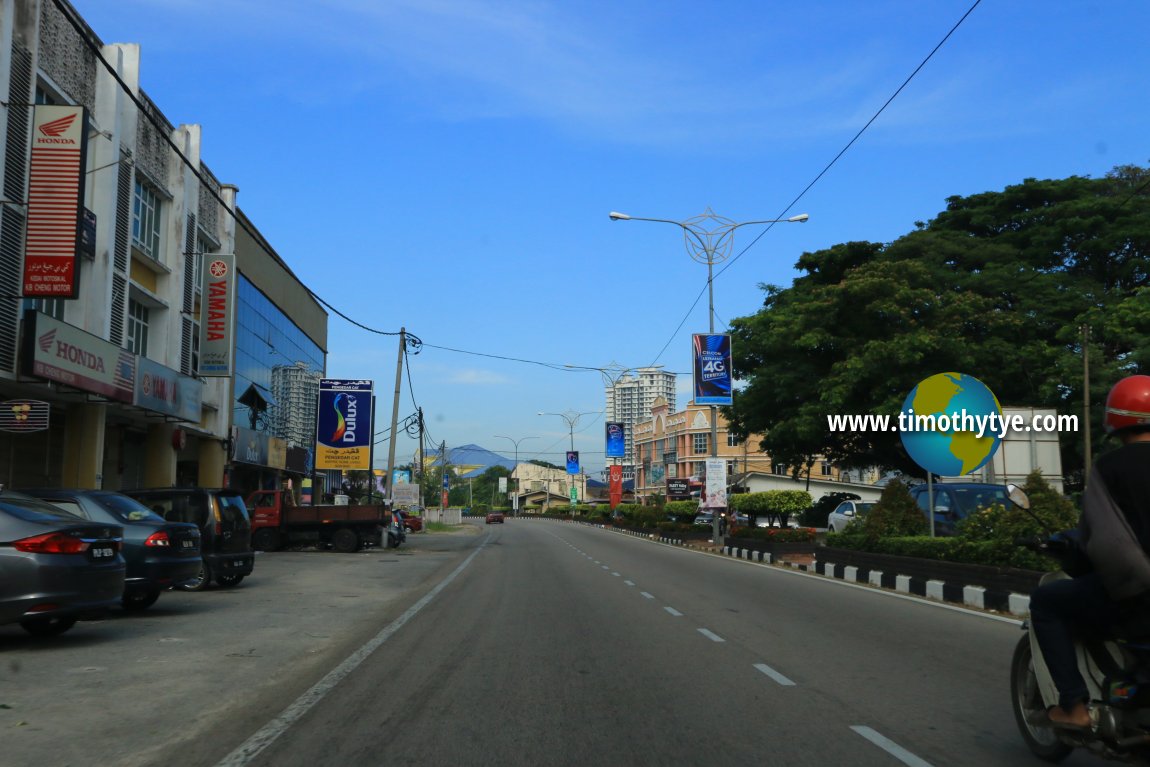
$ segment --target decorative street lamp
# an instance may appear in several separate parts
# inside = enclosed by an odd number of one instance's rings
[[[809,215],[805,213],[782,219],[761,220],[738,222],[716,215],[709,206],[702,215],[683,221],[665,219],[638,217],[614,211],[609,213],[609,218],[614,221],[643,221],[672,224],[682,229],[687,250],[693,259],[708,266],[707,282],[709,306],[709,333],[714,334],[713,265],[727,260],[733,247],[733,234],[736,229],[746,225],[784,223],[803,223],[809,219]],[[717,431],[717,407],[710,406],[711,427],[711,457],[718,457]],[[720,532],[720,516],[713,513],[713,539],[718,544]]]
[[[539,438],[534,436],[523,437],[518,440],[502,435],[493,435],[497,438],[503,438],[508,439],[514,443],[515,455],[514,467],[512,471],[512,477],[516,484],[513,495],[513,516],[517,516],[518,512],[518,503],[519,497],[518,478],[514,476],[517,470],[518,464],[518,447],[519,443],[528,439]]]
[[[566,422],[569,427],[570,439],[570,450],[574,452],[574,444],[573,437],[574,427],[582,416],[596,414],[601,411],[591,411],[579,413],[572,411],[568,411],[564,413],[544,412],[539,412],[538,415],[552,415],[560,417]],[[576,492],[575,476],[571,475],[571,492]]]

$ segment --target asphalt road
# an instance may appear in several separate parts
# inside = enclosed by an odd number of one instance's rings
[[[1016,732],[1008,701],[1010,654],[1020,634],[1017,622],[884,593],[866,587],[662,545],[596,528],[545,521],[513,520],[466,535],[416,537],[408,550],[341,555],[311,551],[262,555],[250,584],[204,594],[165,594],[154,613],[82,625],[54,642],[24,640],[18,629],[0,628],[0,723],[0,762],[5,764],[336,765],[556,764],[1014,765],[1035,765]],[[1088,755],[1074,755],[1066,765],[1099,764]]]

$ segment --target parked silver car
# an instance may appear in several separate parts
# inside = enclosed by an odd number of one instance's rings
[[[71,628],[78,620],[99,618],[120,601],[125,584],[125,561],[121,555],[122,527],[81,519],[49,503],[9,493],[0,493],[0,625],[18,623],[31,634],[41,636],[57,635]]]
[[[861,520],[877,502],[870,501],[847,500],[840,503],[828,516],[828,531],[834,533],[843,532],[852,521]]]

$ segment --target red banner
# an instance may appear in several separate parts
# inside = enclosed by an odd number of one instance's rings
[[[29,178],[27,227],[22,295],[30,297],[74,298],[77,290],[76,262],[81,233],[84,169],[87,132],[86,114],[83,107],[39,105],[35,107]]]
[[[623,473],[621,465],[611,465],[609,468],[609,493],[610,507],[613,511],[621,502],[623,489]]]

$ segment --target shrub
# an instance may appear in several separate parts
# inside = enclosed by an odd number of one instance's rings
[[[678,500],[676,501],[669,501],[665,504],[664,510],[666,518],[678,521],[692,521],[698,512],[698,500]]]
[[[784,527],[780,528],[774,527],[767,528],[747,527],[737,527],[732,532],[731,537],[759,540],[766,540],[778,542],[811,542],[816,540],[816,532],[814,528],[801,527],[797,528]]]
[[[926,518],[915,502],[905,484],[897,479],[891,481],[884,489],[880,499],[863,519],[860,532],[869,540],[874,541],[886,537],[918,536],[928,532],[928,526]]]
[[[732,495],[729,500],[731,510],[747,514],[750,518],[765,517],[778,521],[780,527],[785,526],[787,519],[792,515],[801,513],[811,505],[810,494],[804,491],[786,490],[771,490],[769,491]]]

